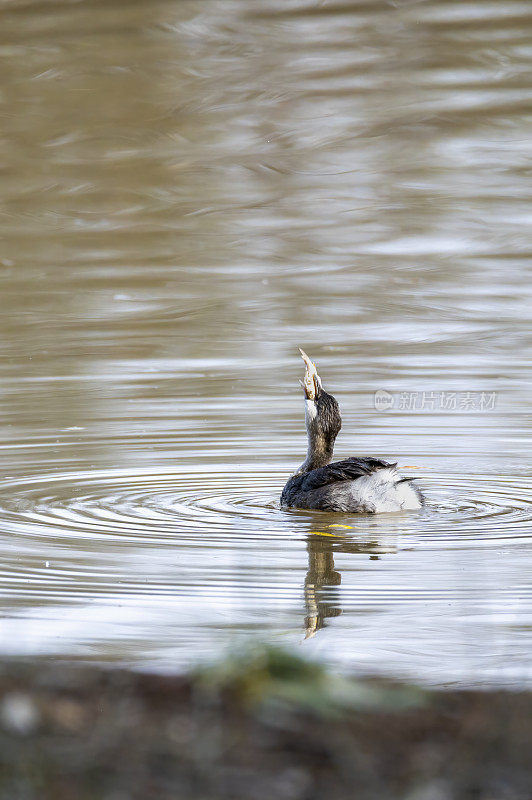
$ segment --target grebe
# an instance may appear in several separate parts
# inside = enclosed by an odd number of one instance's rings
[[[304,352],[300,351],[306,367],[304,380],[300,382],[304,390],[306,406],[306,425],[308,437],[308,450],[306,460],[287,482],[281,496],[281,507],[339,512],[377,513],[421,509],[423,498],[417,487],[411,485],[412,478],[404,478],[397,472],[396,465],[372,457],[353,457],[331,463],[335,440],[341,428],[341,419],[338,401],[324,390],[315,365]]]

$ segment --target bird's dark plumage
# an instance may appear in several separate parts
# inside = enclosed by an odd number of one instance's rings
[[[360,478],[386,468],[392,468],[396,466],[381,460],[370,458],[351,457],[310,471],[292,476],[284,487],[281,498],[281,505],[289,507],[302,507],[328,511],[359,510],[373,511],[368,507],[362,508],[360,502],[357,507],[349,508],[343,506],[353,506],[350,495],[349,486],[341,486],[342,483],[355,481]]]

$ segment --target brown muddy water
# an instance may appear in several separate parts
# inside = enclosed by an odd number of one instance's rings
[[[47,654],[174,672],[256,639],[282,645],[350,672],[387,674],[437,685],[532,686],[530,415],[529,383],[532,54],[532,8],[526,0],[478,2],[338,2],[221,0],[214,2],[5,2],[1,3],[0,372],[0,469],[1,655]],[[304,459],[305,442],[298,345],[317,360],[325,384],[340,400],[345,424],[335,453],[382,456],[398,462],[405,474],[418,475],[429,502],[422,512],[375,517],[282,512],[277,502],[287,475]]]

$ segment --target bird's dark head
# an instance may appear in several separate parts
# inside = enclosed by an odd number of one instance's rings
[[[306,425],[309,438],[309,444],[316,453],[331,456],[335,440],[341,428],[341,417],[338,403],[335,398],[324,390],[315,365],[301,349],[301,353],[306,369],[304,380],[300,382],[304,390],[306,405]]]

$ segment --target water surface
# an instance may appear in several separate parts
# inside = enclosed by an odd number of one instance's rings
[[[175,671],[256,638],[287,646],[346,670],[402,676],[433,684],[530,685],[532,496],[530,480],[530,202],[532,14],[527,2],[206,2],[5,3],[0,41],[4,78],[0,94],[2,186],[0,194],[0,536],[2,609],[0,653],[14,655],[48,654]],[[423,512],[375,517],[282,512],[277,501],[286,476],[304,459],[305,441],[298,345],[317,360],[326,386],[341,402],[344,424],[336,454],[374,455],[398,461],[405,474],[418,476],[429,502]]]

